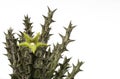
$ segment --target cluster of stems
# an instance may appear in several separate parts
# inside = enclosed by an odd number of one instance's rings
[[[48,10],[48,15],[46,16],[43,15],[44,19],[44,24],[41,24],[42,29],[41,34],[39,34],[35,37],[35,44],[31,45],[31,43],[34,43],[34,35],[33,36],[34,32],[32,30],[32,23],[30,22],[30,18],[27,16],[24,17],[24,27],[25,25],[24,31],[20,31],[18,35],[18,38],[15,37],[15,33],[13,33],[13,29],[10,28],[6,34],[5,32],[6,40],[4,43],[7,51],[6,57],[7,55],[9,62],[10,60],[10,65],[13,70],[12,74],[10,74],[11,78],[12,79],[74,79],[75,75],[81,70],[80,68],[83,63],[81,60],[81,62],[78,60],[77,64],[72,66],[72,70],[73,71],[69,72],[69,68],[71,68],[69,62],[71,58],[65,57],[63,58],[62,54],[66,51],[68,51],[67,46],[70,42],[75,41],[70,39],[70,35],[74,27],[71,22],[69,23],[68,27],[65,27],[65,31],[66,31],[65,35],[60,34],[60,35],[62,39],[62,43],[58,43],[55,45],[54,46],[52,51],[51,48],[51,44],[49,47],[48,43],[49,39],[52,34],[50,34],[51,27],[50,26],[51,23],[55,22],[52,18],[54,13],[56,10],[56,9],[52,11],[49,7]],[[39,43],[44,44],[42,47],[42,45],[32,46]],[[63,59],[63,62],[59,63],[60,59]],[[29,40],[30,38],[31,40]],[[37,48],[34,48],[35,47]],[[32,51],[33,50],[35,51]]]

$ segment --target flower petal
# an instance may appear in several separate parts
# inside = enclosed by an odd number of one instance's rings
[[[24,46],[28,47],[29,45],[29,43],[25,42],[21,42],[23,43],[18,44],[18,46]]]
[[[36,36],[32,38],[32,42],[37,43],[39,39],[40,35],[40,32],[38,32]]]
[[[29,35],[24,32],[23,35],[24,33],[24,37],[26,41],[26,42],[30,43],[32,39]]]
[[[49,46],[47,44],[38,42],[36,46],[38,47],[45,46]]]

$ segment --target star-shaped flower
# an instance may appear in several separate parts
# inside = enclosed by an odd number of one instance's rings
[[[35,53],[35,52],[38,47],[49,46],[47,44],[39,42],[40,33],[37,33],[37,35],[33,37],[33,38],[28,35],[29,34],[23,33],[25,40],[25,42],[20,43],[19,46],[24,46],[30,48],[33,53]]]

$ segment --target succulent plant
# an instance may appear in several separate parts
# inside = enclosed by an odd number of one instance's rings
[[[50,30],[51,30],[50,24],[54,22],[53,18],[52,20],[53,15],[56,10],[56,9],[52,11],[49,7],[48,10],[48,14],[47,16],[43,16],[44,18],[44,24],[41,24],[42,28],[42,30],[41,35],[39,32],[35,37],[33,34],[32,27],[33,27],[29,17],[28,16],[28,15],[24,17],[24,23],[23,23],[25,27],[23,32],[21,31],[19,32],[18,37],[18,38],[15,37],[15,33],[13,33],[13,29],[11,28],[9,29],[7,33],[5,33],[6,39],[6,41],[4,42],[7,52],[6,57],[7,55],[9,62],[10,60],[10,65],[13,70],[12,74],[10,74],[11,78],[12,79],[74,79],[75,75],[80,71],[82,71],[80,68],[83,63],[83,62],[78,61],[77,65],[73,65],[73,68],[71,72],[69,72],[69,68],[71,68],[69,62],[71,58],[65,57],[63,58],[62,53],[65,53],[63,52],[68,51],[67,46],[70,42],[75,41],[70,39],[70,35],[74,27],[71,22],[69,24],[67,28],[65,26],[65,31],[66,31],[65,35],[60,34],[60,35],[62,39],[62,43],[57,43],[57,44],[53,46],[53,50],[51,50],[51,46],[49,45],[47,45],[49,39],[52,34],[50,34]],[[59,62],[60,59],[64,59],[63,60],[63,62]]]

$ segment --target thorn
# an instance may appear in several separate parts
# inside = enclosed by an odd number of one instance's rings
[[[68,76],[71,75],[68,71]]]
[[[13,74],[8,74],[12,77],[13,77]]]
[[[1,42],[5,45],[8,43],[5,42]]]
[[[69,24],[72,25],[72,21],[71,20]]]
[[[25,17],[23,18],[28,19],[29,18],[28,14],[23,16]]]
[[[8,54],[4,54],[2,55],[8,56]]]
[[[70,51],[66,48],[63,50],[68,51]]]
[[[70,40],[69,38],[68,43],[75,41],[76,40]]]
[[[79,71],[84,71],[80,69],[79,69]]]
[[[46,21],[47,19],[48,18],[44,15],[41,15],[43,16]]]
[[[48,7],[50,6],[47,6],[48,10],[48,12],[51,12],[50,8]]]
[[[47,6],[48,10],[48,12],[52,12],[52,15],[57,9],[53,9],[55,10],[51,11],[52,10],[48,7],[50,6]]]
[[[62,77],[66,77],[66,75],[62,75]]]
[[[75,25],[71,28],[75,28],[77,26]]]
[[[65,55],[64,60],[67,60],[67,57]]]
[[[56,44],[53,44],[54,50],[56,46],[54,45]]]
[[[51,20],[51,22],[55,22],[57,21]]]
[[[43,27],[45,26],[43,24],[39,24]]]
[[[74,69],[75,67],[74,63],[73,65],[72,63],[73,67]]]
[[[60,45],[57,41],[57,45],[56,43],[57,46]]]
[[[70,21],[68,28],[72,28],[72,29],[76,27],[77,26],[73,26],[72,23],[72,21]]]
[[[7,35],[5,32],[3,33],[6,35]]]
[[[9,47],[3,47],[7,50],[9,50],[11,48]]]
[[[66,29],[68,28],[64,27],[65,30],[68,30]]]
[[[63,40],[64,36],[63,35],[59,33],[60,36]]]
[[[53,13],[58,9],[56,9],[51,12]]]
[[[49,46],[48,52],[51,52],[51,48]]]
[[[62,60],[63,56],[63,55],[61,55],[60,57]]]
[[[72,26],[72,22],[70,20],[68,27],[69,28],[73,27]]]
[[[12,65],[8,65],[12,68],[14,67]]]
[[[60,63],[57,64],[60,66],[62,66],[62,64]]]
[[[8,31],[10,34],[13,30],[11,26],[8,30]]]
[[[49,37],[53,35],[54,34],[49,34]]]
[[[69,61],[70,61],[72,57],[71,57],[67,59],[69,63]]]

